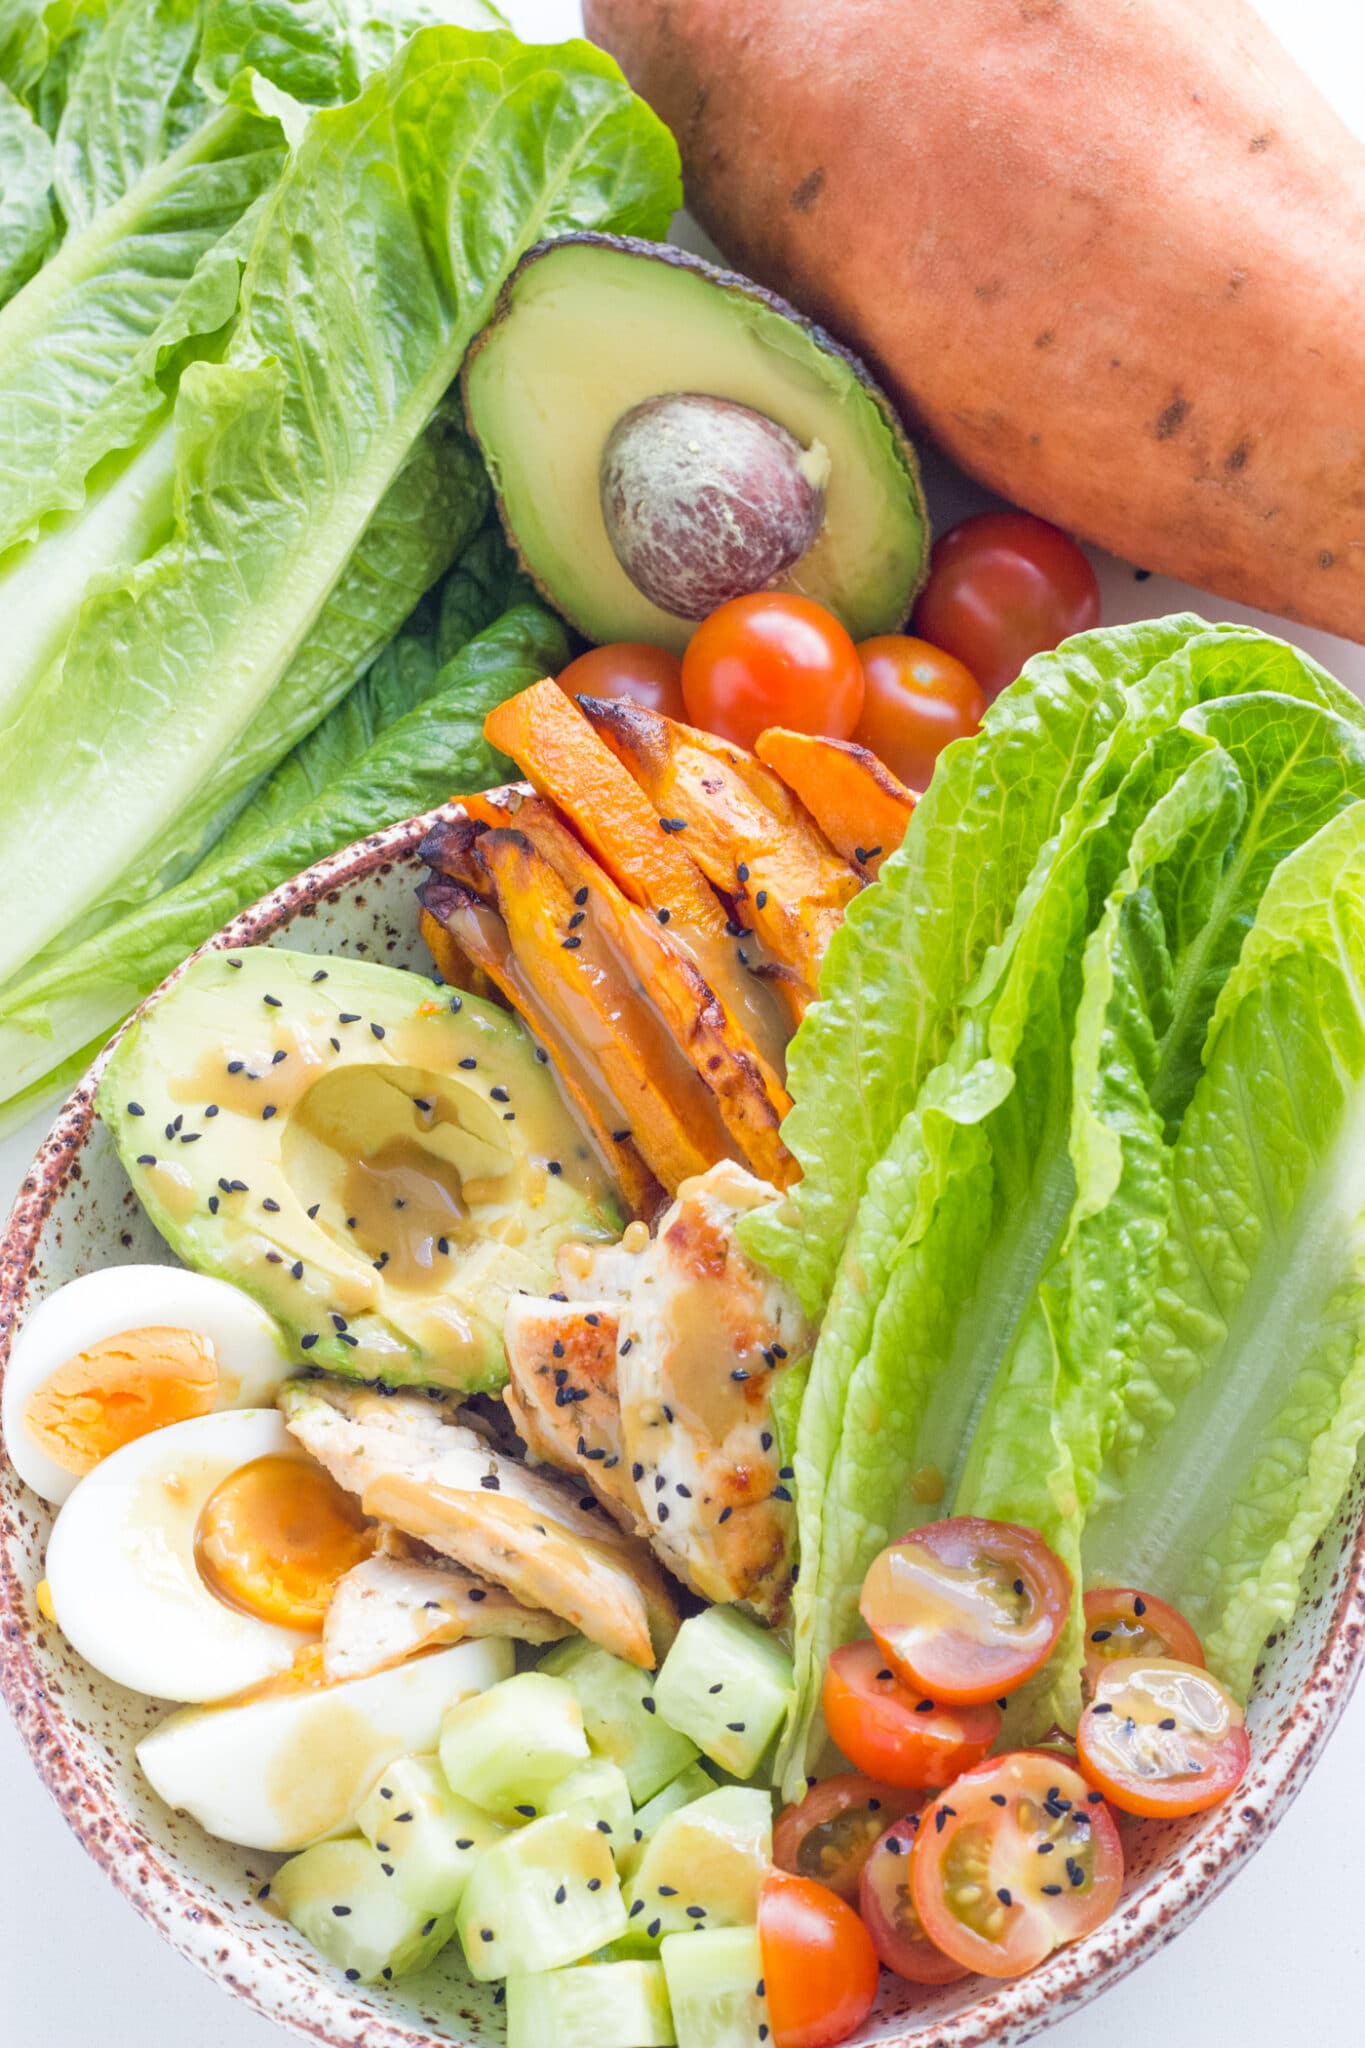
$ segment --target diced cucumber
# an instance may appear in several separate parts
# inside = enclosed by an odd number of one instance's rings
[[[655,1703],[651,1676],[580,1637],[557,1646],[540,1662],[539,1671],[556,1676],[572,1687],[580,1704],[587,1735],[594,1752],[619,1764],[626,1774],[633,1800],[638,1804],[649,1799],[697,1757],[696,1745],[670,1726]]]
[[[658,1710],[669,1725],[691,1738],[709,1758],[739,1778],[750,1778],[788,1710],[793,1687],[791,1658],[776,1637],[732,1607],[716,1606],[688,1619],[683,1625],[657,1677],[655,1689]]]
[[[450,1791],[438,1758],[410,1756],[391,1762],[357,1812],[357,1825],[415,1906],[446,1915],[456,1908],[477,1854],[507,1831],[485,1812]]]
[[[681,1808],[709,1794],[717,1788],[700,1763],[692,1763],[676,1778],[636,1811],[623,1848],[617,1850],[617,1865],[623,1876],[629,1876],[638,1865],[645,1845],[663,1821]]]
[[[772,1860],[772,1795],[756,1788],[735,1787],[716,1790],[666,1817],[650,1838],[626,1889],[630,1936],[654,1944],[670,1933],[746,1924],[756,1919],[759,1885]]]
[[[760,1943],[755,1925],[714,1930],[697,1935],[672,1935],[663,1942],[662,1956],[678,2048],[759,2048],[770,2039]]]
[[[570,1813],[591,1821],[605,1836],[614,1852],[631,1844],[633,1832],[634,1814],[627,1781],[621,1767],[605,1758],[592,1758],[567,1775],[545,1802],[548,1813]]]
[[[626,1929],[626,1914],[608,1841],[591,1822],[567,1814],[547,1816],[509,1834],[480,1855],[467,1883],[458,1913],[458,1929],[471,1975],[480,1982],[520,1973],[547,1972],[580,1960],[617,1940]]]
[[[571,1686],[537,1671],[514,1676],[471,1698],[459,1701],[446,1711],[441,1727],[440,1762],[451,1791],[498,1818],[510,1822],[536,1818],[558,1783],[590,1756],[578,1699]]]
[[[671,2048],[675,2040],[663,1966],[655,1960],[583,1965],[536,1975],[514,1975],[508,1979],[506,2000],[507,2048]]]
[[[345,1972],[350,1982],[388,1980],[425,1967],[452,1936],[455,1923],[453,1913],[438,1915],[414,1903],[398,1880],[385,1874],[380,1854],[366,1841],[357,1837],[329,1840],[309,1848],[284,1863],[271,1882],[271,1899],[313,1946]]]

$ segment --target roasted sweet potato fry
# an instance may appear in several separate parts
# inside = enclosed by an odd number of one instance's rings
[[[633,1214],[651,1218],[665,1201],[664,1191],[648,1167],[632,1137],[614,1135],[626,1128],[625,1109],[612,1095],[595,1064],[585,1058],[572,1034],[565,1032],[520,967],[500,914],[463,886],[435,876],[418,888],[422,932],[445,979],[465,980],[446,971],[445,956],[470,960],[524,1019],[553,1061],[559,1082],[597,1146]],[[486,872],[482,875],[485,887],[491,886]]]
[[[744,1044],[694,961],[672,941],[671,930],[624,896],[545,798],[513,789],[493,791],[470,802],[485,814],[514,823],[552,867],[585,914],[584,922],[627,967],[644,1003],[653,1005],[679,1049],[713,1096],[727,1130],[755,1171],[778,1186],[789,1186],[796,1166],[777,1132],[791,1102],[779,1076],[761,1055]]]
[[[566,1035],[583,1045],[614,1098],[624,1105],[626,1126],[650,1168],[669,1193],[723,1156],[738,1156],[712,1097],[634,981],[633,969],[599,922],[589,922],[573,891],[523,831],[503,826],[486,832],[478,844],[518,966]]]
[[[736,1044],[779,1072],[790,1030],[784,1028],[781,1006],[766,994],[735,947],[735,926],[688,850],[662,829],[658,814],[629,771],[554,681],[535,684],[497,708],[484,722],[490,741],[513,756],[540,794],[553,802],[625,896],[667,922],[676,945],[691,957],[720,1002]],[[506,791],[464,799],[472,814],[497,822],[488,807],[498,807]]]
[[[756,755],[792,790],[842,857],[869,879],[875,877],[883,861],[899,847],[916,803],[916,794],[900,782],[870,750],[849,741],[838,741],[773,727],[758,737]]]
[[[710,883],[733,897],[774,959],[794,970],[810,995],[815,995],[823,954],[848,902],[859,892],[859,877],[836,853],[786,786],[772,771],[742,749],[626,701],[580,699],[585,716],[650,799],[666,835],[679,838]]]
[[[467,814],[439,818],[419,845],[417,856],[440,874],[479,894],[487,891],[487,876],[478,863],[475,847],[484,826]]]

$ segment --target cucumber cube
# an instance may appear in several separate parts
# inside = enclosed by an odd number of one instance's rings
[[[478,1854],[507,1831],[485,1812],[450,1792],[438,1758],[407,1756],[389,1764],[356,1814],[357,1825],[412,1902],[428,1912],[453,1913]]]
[[[584,1965],[537,1975],[513,1975],[507,1982],[507,2048],[671,2048],[675,2041],[663,1967],[656,1960]]]
[[[605,1837],[615,1853],[631,1844],[635,1819],[627,1781],[619,1766],[604,1758],[592,1758],[565,1777],[546,1801],[546,1811],[550,1813],[569,1813],[592,1822]]]
[[[699,1763],[692,1763],[675,1779],[636,1811],[625,1840],[625,1846],[617,1850],[617,1865],[624,1878],[638,1866],[646,1843],[669,1815],[714,1791],[715,1783]]]
[[[665,1818],[650,1839],[625,1890],[631,1938],[655,1945],[668,1934],[752,1923],[756,1918],[760,1883],[772,1861],[772,1795],[756,1788],[735,1787],[716,1790]]]
[[[655,1690],[658,1710],[669,1725],[691,1738],[710,1759],[742,1780],[751,1777],[788,1710],[794,1687],[791,1657],[775,1636],[731,1607],[712,1607],[685,1621],[658,1675]]]
[[[271,1898],[298,1930],[352,1982],[388,1980],[429,1965],[454,1931],[454,1914],[437,1915],[412,1901],[396,1878],[385,1875],[380,1854],[361,1838],[342,1838],[317,1844],[284,1863],[271,1882]]]
[[[628,1924],[608,1841],[593,1824],[573,1815],[549,1815],[505,1836],[480,1856],[468,1880],[458,1913],[457,1924],[469,1971],[476,1980],[487,1981],[517,1973],[541,1973],[572,1964],[619,1939]]]
[[[481,1694],[454,1703],[443,1716],[439,1759],[451,1791],[501,1820],[513,1823],[538,1817],[557,1784],[590,1756],[577,1696],[568,1684],[537,1671],[511,1677]]]
[[[587,1735],[594,1752],[619,1764],[625,1773],[635,1803],[647,1801],[696,1759],[697,1747],[669,1725],[654,1699],[651,1676],[580,1637],[557,1646],[541,1662],[539,1672],[554,1675],[571,1686],[579,1702]]]
[[[715,1930],[697,1935],[672,1935],[663,1942],[662,1959],[679,2048],[760,2048],[769,2041],[769,2024],[763,1986],[763,1965],[757,1927],[749,1926]]]

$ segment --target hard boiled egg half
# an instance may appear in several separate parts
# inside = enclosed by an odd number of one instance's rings
[[[47,1548],[46,1577],[51,1609],[72,1646],[103,1675],[134,1690],[177,1701],[218,1701],[292,1669],[301,1653],[316,1645],[328,1602],[341,1576],[370,1554],[375,1536],[354,1499],[298,1447],[273,1408],[214,1412],[154,1430],[110,1453],[83,1478],[60,1510]]]
[[[23,1323],[12,1345],[2,1394],[5,1448],[21,1479],[50,1504],[62,1503],[82,1477],[120,1447],[162,1427],[219,1410],[267,1405],[292,1369],[275,1323],[254,1301],[226,1282],[173,1267],[134,1265],[101,1269],[75,1279],[41,1302]]]

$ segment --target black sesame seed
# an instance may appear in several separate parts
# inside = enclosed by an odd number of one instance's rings
[[[747,864],[741,862],[737,867],[736,873],[739,883],[748,883],[750,871]]]
[[[348,1327],[346,1319],[338,1312],[334,1311],[331,1314],[331,1320],[335,1329],[339,1332],[344,1332]]]
[[[760,1438],[761,1447],[765,1452],[769,1451],[773,1448],[774,1439],[770,1431],[763,1431]]]
[[[577,950],[581,945],[581,939],[575,935],[565,938],[562,942],[562,949],[567,950]]]
[[[373,1037],[377,1040],[382,1040],[386,1037],[385,1027],[372,1021],[370,1028]]]
[[[1056,1884],[1045,1885],[1040,1888],[1043,1894],[1049,1896],[1060,1896],[1063,1891],[1063,1886]]]
[[[1103,1643],[1110,1639],[1112,1631],[1106,1628],[1101,1628],[1093,1631],[1091,1635],[1091,1641],[1095,1643]]]
[[[340,1918],[349,1917],[352,1910],[349,1906],[334,1904],[331,1910],[334,1916]]]
[[[277,1109],[276,1105],[268,1104],[263,1107],[262,1114],[262,1120],[272,1120],[277,1113]]]
[[[1005,1795],[997,1794],[990,1796],[991,1802],[999,1807],[1004,1808],[1008,1803]]]
[[[631,1473],[632,1479],[637,1482],[643,1477],[644,1471],[643,1465],[638,1462],[632,1463]]]
[[[226,964],[231,968],[240,970],[243,964],[241,958],[229,957]]]
[[[535,1818],[537,1810],[534,1804],[518,1804],[514,1810],[524,1818]]]
[[[884,1844],[887,1853],[897,1858],[904,1853],[905,1846],[893,1833],[885,1837]]]
[[[637,1899],[631,1905],[628,1917],[634,1919],[644,1910],[644,1903],[643,1899]],[[635,1829],[635,1837],[637,1842],[642,1839],[642,1832]]]
[[[774,1356],[780,1360],[785,1360],[788,1355],[786,1348],[777,1342],[773,1342],[770,1348]]]
[[[658,1519],[661,1524],[669,1519],[670,1510],[667,1504],[661,1502],[658,1507]]]
[[[305,1350],[310,1350],[316,1345],[318,1338],[317,1333],[307,1333],[302,1335],[300,1340],[301,1348]]]
[[[296,1280],[300,1280],[303,1276],[304,1267],[302,1261],[296,1261],[291,1268],[292,1277]]]
[[[442,1237],[438,1239],[438,1251],[443,1255],[449,1255],[450,1249],[449,1239]]]
[[[496,1474],[486,1474],[481,1477],[480,1484],[485,1490],[496,1491],[500,1490],[500,1480]]]
[[[387,1787],[380,1787],[380,1796],[387,1800],[391,1800],[394,1795],[392,1789]]]
[[[360,1972],[358,1968],[351,1967],[344,1972],[347,1981],[356,1982],[360,1980]]]
[[[273,1198],[263,1198],[262,1205],[263,1209],[271,1213],[279,1213],[280,1209],[280,1204]]]
[[[319,983],[327,979],[327,970],[320,969],[315,972],[311,978],[314,984]]]
[[[627,1337],[619,1348],[619,1355],[624,1357],[629,1354],[633,1344],[633,1338]]]
[[[490,1943],[495,1939],[493,1930],[485,1928],[480,1930],[480,1939],[486,1943]]]
[[[263,998],[264,1003],[270,1007],[282,1007],[282,1000],[270,994],[266,994]]]
[[[579,888],[575,893],[573,900],[576,905],[581,908],[588,901],[589,891],[588,887],[585,885]]]
[[[264,1900],[270,1895],[271,1889],[270,1882],[265,1882],[257,1891],[256,1896],[258,1900]]]
[[[205,1106],[204,1113],[205,1119],[211,1119],[216,1118],[219,1114],[219,1106],[215,1103],[211,1103]]]
[[[459,1065],[462,1070],[474,1070],[477,1066],[477,1059],[471,1055],[460,1059]]]
[[[208,1198],[208,1207],[210,1214],[217,1214],[219,1209],[219,1196],[213,1195]]]
[[[717,1696],[723,1689],[723,1682],[717,1682],[708,1688],[710,1696]]]
[[[686,1909],[687,1917],[698,1921],[706,1917],[706,1907],[699,1905],[693,1905]]]
[[[997,1898],[1002,1905],[1009,1907],[1012,1905],[1012,1895],[1008,1888],[999,1887],[996,1893]]]
[[[287,1057],[287,1052],[283,1049],[278,1049],[272,1056],[271,1065],[277,1065],[283,1062]]]
[[[462,1852],[466,1852],[474,1847],[473,1838],[457,1838],[455,1845],[457,1849]]]
[[[1036,1845],[1036,1853],[1040,1855],[1053,1853],[1056,1845],[1050,1841]]]
[[[505,1103],[511,1099],[506,1087],[499,1085],[493,1087],[490,1091],[491,1099],[496,1102]]]
[[[692,1496],[691,1490],[684,1482],[679,1482],[676,1487],[675,1490],[680,1497],[691,1500]]]
[[[632,1134],[629,1128],[612,1131],[612,1138],[615,1143],[623,1143],[630,1139]]]
[[[755,901],[756,906],[760,911],[766,907],[767,899],[767,891],[761,888],[756,894]]]
[[[1024,1580],[1017,1578],[1013,1582],[1012,1589],[1016,1596],[1023,1596],[1025,1589]]]
[[[339,1053],[341,1049],[340,1041],[334,1035],[329,1038],[329,1045],[334,1052]]]
[[[231,1075],[235,1075],[240,1073],[244,1070],[245,1062],[242,1060],[236,1060],[228,1063],[226,1071]]]
[[[641,1705],[644,1710],[652,1715],[656,1713],[657,1709],[655,1699],[651,1696],[646,1695],[641,1697]]]
[[[136,1163],[142,1166],[153,1166],[157,1163],[155,1154],[138,1155]]]
[[[729,1506],[725,1506],[721,1511],[718,1517],[718,1523],[723,1525],[729,1518],[734,1510]]]
[[[1159,1728],[1164,1731],[1173,1731],[1177,1725],[1176,1719],[1172,1717],[1163,1718],[1158,1724]]]
[[[414,1816],[412,1811],[406,1811],[396,1816],[396,1823],[409,1823],[413,1820]]]
[[[737,1383],[747,1382],[750,1376],[747,1370],[743,1368],[737,1368],[732,1370],[730,1376],[732,1380]]]
[[[394,1875],[394,1867],[391,1863],[381,1861],[381,1869],[385,1875],[390,1876]]]
[[[743,1721],[726,1724],[728,1731],[738,1734],[746,1731],[746,1725]]]
[[[610,1836],[613,1831],[610,1824],[603,1820],[598,1820],[595,1825],[598,1831],[606,1836]]]
[[[316,1218],[320,1209],[320,1203],[316,1203],[307,1209],[306,1214],[311,1221]]]
[[[783,1502],[790,1502],[792,1498],[790,1490],[785,1485],[778,1485],[773,1488],[770,1498]]]
[[[1139,1618],[1145,1615],[1146,1609],[1146,1602],[1140,1597],[1135,1597],[1133,1603],[1133,1611],[1135,1616]]]
[[[587,1890],[594,1893],[601,1889],[602,1879],[595,1877],[588,1881],[587,1886]]]
[[[578,910],[573,913],[569,920],[569,929],[574,930],[585,921],[585,912]]]
[[[128,1115],[136,1117],[143,1117],[146,1113],[144,1107],[137,1102],[129,1101],[126,1105],[126,1111]]]
[[[560,1884],[554,1895],[554,1902],[561,1905],[567,1901],[567,1890],[565,1884]]]
[[[936,1808],[935,1819],[936,1832],[941,1834],[948,1818],[955,1815],[955,1810],[945,1804]]]
[[[479,1587],[471,1587],[468,1591],[468,1598],[475,1604],[481,1603],[487,1596],[486,1589]]]
[[[1073,1887],[1080,1887],[1085,1881],[1085,1873],[1083,1867],[1073,1858],[1068,1858],[1066,1862],[1066,1868],[1069,1880]]]
[[[1094,1704],[1091,1711],[1097,1715],[1103,1715],[1112,1713],[1113,1709],[1112,1705],[1103,1702]]]
[[[199,1132],[193,1133],[184,1133],[181,1135],[180,1142],[186,1145],[199,1142],[203,1134]]]
[[[339,1013],[338,1022],[344,1025],[350,1024],[360,1020],[360,1013]]]

